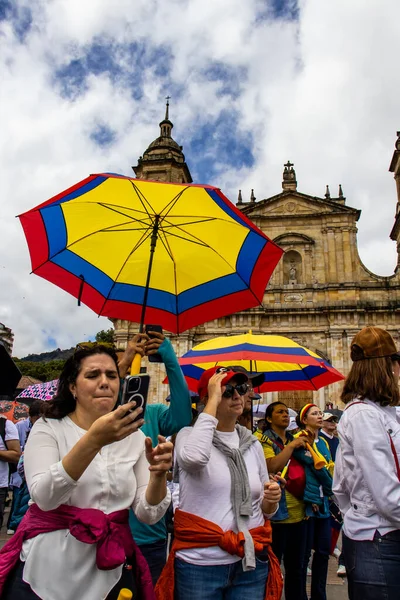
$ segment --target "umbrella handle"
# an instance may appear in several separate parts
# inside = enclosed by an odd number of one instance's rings
[[[141,355],[138,353],[136,353],[131,365],[130,371],[131,375],[135,375],[140,373],[141,363]]]

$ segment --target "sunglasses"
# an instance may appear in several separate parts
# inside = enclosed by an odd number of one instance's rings
[[[234,386],[227,384],[225,390],[222,397],[229,398],[233,397],[235,391],[241,396],[245,395],[248,390],[248,383],[245,383]]]

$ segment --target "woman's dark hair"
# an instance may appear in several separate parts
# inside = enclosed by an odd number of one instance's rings
[[[275,401],[267,406],[265,414],[265,419],[267,427],[269,429],[271,424],[268,419],[270,419],[275,409],[278,405],[282,405],[286,407],[287,408],[286,404],[280,401]]]
[[[103,345],[97,345],[90,347],[77,349],[72,356],[68,358],[60,375],[57,393],[53,400],[44,403],[42,410],[43,417],[47,418],[61,419],[76,409],[76,401],[68,386],[75,383],[81,368],[81,363],[86,358],[98,354],[106,354],[111,357],[115,364],[118,372],[118,359],[114,349]]]
[[[393,375],[393,359],[389,357],[374,358],[361,360],[357,360],[353,363],[349,373],[344,383],[341,399],[345,404],[357,398],[371,400],[383,406],[395,406],[399,404],[400,398],[399,384]]]

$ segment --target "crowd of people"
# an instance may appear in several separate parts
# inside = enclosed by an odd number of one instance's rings
[[[400,427],[395,407],[399,405],[400,354],[389,332],[368,326],[356,335],[351,345],[352,366],[343,388],[344,413],[323,411],[313,402],[301,407],[294,422],[286,405],[279,401],[269,404],[264,417],[253,428],[252,405],[265,374],[248,373],[241,366],[217,367],[204,371],[197,386],[202,412],[192,409],[192,400],[170,341],[160,333],[136,335],[120,355],[106,346],[79,347],[67,361],[60,376],[57,396],[49,402],[32,402],[27,419],[16,424],[0,417],[0,520],[9,488],[14,492],[7,528],[11,537],[0,552],[0,597],[6,600],[117,600],[124,589],[131,590],[134,598],[146,600],[281,600],[284,587],[285,600],[325,600],[329,557],[338,556],[338,575],[347,575],[349,600],[399,600],[400,592]],[[169,405],[148,403],[144,412],[133,402],[121,403],[121,383],[136,355],[147,356],[158,353],[166,368],[171,393]],[[307,592],[310,575],[311,597]],[[168,549],[169,530],[172,543]]]

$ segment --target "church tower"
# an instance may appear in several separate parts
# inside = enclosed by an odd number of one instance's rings
[[[167,96],[166,111],[164,120],[160,122],[160,136],[153,141],[148,147],[142,156],[138,160],[138,164],[132,167],[137,178],[141,179],[172,183],[192,183],[192,178],[189,169],[185,161],[185,157],[182,151],[182,146],[178,145],[171,135],[173,124],[169,119],[169,98]]]
[[[132,168],[137,178],[142,179],[162,182],[183,184],[192,183],[192,177],[189,169],[185,161],[185,157],[181,147],[171,136],[173,124],[169,119],[169,97],[167,97],[165,117],[160,123],[160,135],[148,147],[138,160],[138,164]],[[161,383],[165,377],[165,366],[158,363],[148,363],[147,370],[151,377],[149,393],[149,403],[163,402],[168,390],[167,386]],[[128,340],[138,333],[139,325],[131,321],[116,319],[110,319],[113,323],[115,331],[114,336],[116,348],[126,348]],[[182,355],[192,347],[194,330],[189,330],[179,336],[169,335],[170,339],[178,356]]]

